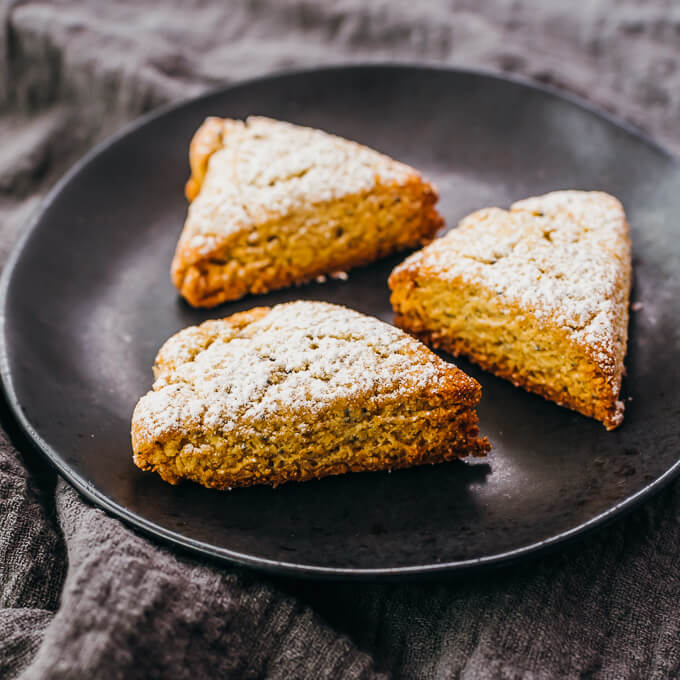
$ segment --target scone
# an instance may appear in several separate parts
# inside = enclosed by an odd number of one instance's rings
[[[215,488],[300,481],[353,471],[393,469],[487,453],[489,443],[478,438],[476,407],[481,395],[480,384],[399,329],[346,308],[325,303],[300,301],[271,307],[262,307],[182,330],[167,341],[156,356],[154,388],[139,401],[132,417],[132,442],[135,463],[144,470],[154,470],[172,485],[185,478]]]
[[[190,145],[191,177],[185,188],[191,204],[172,264],[172,280],[180,292],[193,306],[209,307],[250,294],[259,294],[365,264],[399,250],[428,243],[444,222],[435,209],[438,193],[416,170],[368,148],[322,131],[259,117],[250,117],[245,121],[208,118],[197,131]]]
[[[397,324],[422,339],[457,356],[464,355],[491,372],[559,404],[601,421],[607,429],[615,429],[623,420],[624,405],[619,399],[626,350],[631,278],[631,247],[628,224],[620,201],[603,192],[559,191],[517,202],[507,211],[496,208],[483,209],[463,219],[458,228],[411,256],[394,270],[389,280]]]

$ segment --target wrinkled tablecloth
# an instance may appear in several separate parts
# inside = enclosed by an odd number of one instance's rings
[[[144,538],[83,500],[27,447],[3,404],[0,412],[7,435],[0,433],[0,678],[369,678],[387,675],[409,678],[668,678],[680,676],[680,483],[622,520],[551,556],[509,568],[445,581],[404,584],[349,584],[279,579],[200,560]],[[88,3],[68,0],[57,2],[11,2],[0,3],[0,259],[3,263],[43,194],[79,155],[132,118],[165,102],[188,97],[218,84],[293,66],[380,60],[420,61],[516,72],[577,94],[637,124],[676,152],[680,150],[680,4],[671,0],[595,0],[579,3],[453,0],[449,2],[265,0]]]

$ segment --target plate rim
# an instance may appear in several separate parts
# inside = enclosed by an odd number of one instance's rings
[[[27,222],[22,234],[11,250],[0,277],[0,379],[10,412],[33,446],[59,474],[90,502],[148,536],[162,539],[178,547],[224,562],[288,576],[331,579],[355,580],[400,579],[458,573],[482,568],[497,567],[542,554],[580,538],[624,515],[664,488],[680,474],[680,456],[666,471],[636,492],[582,523],[545,539],[512,550],[470,559],[400,567],[355,568],[351,567],[329,567],[268,559],[213,545],[165,528],[112,500],[69,466],[60,454],[44,440],[25,415],[15,391],[8,350],[6,310],[14,271],[43,214],[59,195],[65,186],[97,157],[124,137],[145,127],[159,118],[215,96],[228,94],[231,90],[281,78],[342,71],[392,70],[431,71],[468,75],[512,84],[542,93],[585,111],[616,126],[659,152],[680,170],[680,157],[631,123],[575,95],[526,77],[480,68],[468,68],[404,61],[377,61],[333,64],[319,67],[283,69],[251,78],[218,85],[197,96],[170,102],[132,120],[115,133],[98,143],[72,165],[39,202]]]

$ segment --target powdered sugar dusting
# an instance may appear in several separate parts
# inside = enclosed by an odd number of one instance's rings
[[[621,203],[611,196],[602,192],[559,191],[517,202],[507,211],[496,208],[483,209],[465,218],[458,227],[405,261],[400,267],[429,268],[444,280],[461,279],[466,282],[480,284],[496,293],[500,301],[515,304],[565,329],[573,340],[588,347],[600,365],[610,373],[625,354],[628,304],[631,276],[631,251],[628,227]]]
[[[218,240],[274,217],[283,215],[298,208],[337,199],[344,196],[371,190],[377,181],[401,183],[417,174],[415,170],[367,147],[318,130],[260,117],[249,117],[246,122],[224,119],[224,147],[212,154],[200,193],[191,204],[182,239],[204,256],[215,250]]]
[[[405,394],[444,385],[451,366],[424,348],[419,342],[392,326],[345,308],[325,303],[300,301],[273,307],[269,313],[239,330],[227,320],[213,321],[186,329],[171,338],[160,351],[153,390],[140,400],[134,415],[135,426],[155,441],[176,434],[179,428],[202,428],[207,431],[225,433],[258,419],[264,419],[282,410],[316,412],[343,399],[350,405],[355,398],[377,401],[398,399]]]

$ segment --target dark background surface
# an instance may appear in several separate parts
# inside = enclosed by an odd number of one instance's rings
[[[292,573],[429,572],[478,560],[495,561],[578,528],[633,496],[666,473],[679,460],[680,372],[680,249],[674,215],[680,214],[680,165],[659,149],[586,110],[541,91],[489,77],[444,70],[372,67],[329,69],[260,80],[195,101],[134,130],[82,165],[42,212],[13,269],[4,309],[9,373],[15,400],[62,470],[102,504],[150,530],[210,554]],[[527,393],[462,361],[456,362],[483,384],[480,428],[492,440],[493,452],[485,460],[377,474],[347,475],[315,483],[239,489],[226,494],[187,483],[175,488],[133,466],[130,458],[130,413],[151,384],[150,368],[158,347],[181,327],[262,305],[309,298],[339,303],[391,322],[387,277],[403,254],[351,273],[348,280],[293,288],[208,310],[195,310],[182,302],[169,280],[168,266],[187,209],[181,188],[186,175],[186,141],[204,118],[216,112],[240,119],[254,113],[311,125],[368,143],[422,169],[444,191],[440,209],[451,227],[478,205],[509,205],[513,198],[565,187],[603,189],[621,198],[631,223],[635,261],[635,303],[627,360],[625,427],[609,433],[600,424]]]
[[[20,454],[6,441],[0,449],[0,675],[33,677],[370,677],[377,671],[404,677],[604,677],[676,677],[680,672],[680,522],[680,492],[677,484],[620,523],[548,558],[468,578],[413,585],[357,585],[273,580],[197,560],[141,538],[87,503],[50,473],[23,445]],[[679,9],[676,3],[602,0],[581,5],[493,0],[487,3],[362,3],[348,0],[331,4],[289,0],[282,2],[124,4],[104,7],[74,3],[5,3],[0,70],[0,201],[3,261],[44,192],[88,148],[132,118],[164,102],[196,94],[213,85],[285,67],[360,60],[417,60],[516,72],[571,91],[631,121],[677,151],[680,101]]]

